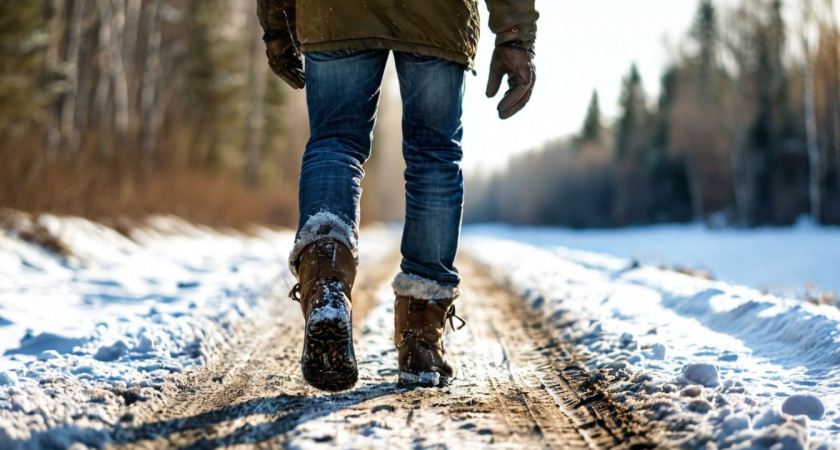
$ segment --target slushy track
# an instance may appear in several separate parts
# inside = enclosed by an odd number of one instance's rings
[[[354,390],[333,394],[316,391],[303,382],[299,368],[303,323],[298,305],[279,298],[275,319],[238,332],[236,341],[208,366],[173,379],[159,400],[136,403],[128,407],[129,419],[115,430],[116,447],[160,448],[164,447],[207,448],[234,445],[259,447],[432,448],[653,448],[655,444],[629,413],[613,402],[608,394],[590,382],[590,376],[577,369],[563,343],[553,338],[515,297],[491,281],[485,270],[467,257],[458,262],[464,281],[457,312],[468,320],[467,327],[448,336],[448,348],[458,364],[459,378],[447,389],[396,390],[396,354],[392,343],[393,299],[389,284],[398,260],[392,256],[377,267],[367,267],[354,291],[354,323],[361,377]]]

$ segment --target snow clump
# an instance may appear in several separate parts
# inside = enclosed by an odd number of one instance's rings
[[[642,421],[661,423],[666,446],[690,448],[831,448],[840,430],[840,394],[837,390],[840,370],[836,337],[840,335],[840,315],[837,310],[771,297],[751,289],[695,278],[613,257],[557,247],[544,248],[473,232],[467,227],[464,249],[489,268],[492,277],[520,297],[543,317],[545,326],[554,329],[557,336],[567,342],[576,358],[568,363],[586,368],[592,380],[603,383],[616,401],[634,411]],[[825,412],[812,400],[792,400],[783,408],[780,399],[797,395],[805,385],[824,400]]]
[[[804,415],[813,420],[821,420],[825,415],[825,406],[822,401],[814,395],[808,394],[796,394],[789,397],[783,402],[781,408],[784,413],[791,415]]]
[[[691,381],[706,387],[715,387],[719,385],[719,375],[718,368],[712,364],[704,363],[694,363],[686,366],[683,373],[686,378]]]
[[[256,228],[251,233],[221,232],[170,217],[153,217],[126,232],[130,237],[102,225],[78,218],[43,215],[35,219],[21,213],[19,222],[44,229],[56,245],[50,248],[22,239],[16,227],[0,225],[0,427],[0,448],[66,448],[78,442],[97,449],[108,443],[108,427],[119,422],[127,400],[120,394],[128,390],[150,402],[163,397],[163,384],[175,374],[208,363],[228,342],[236,330],[250,321],[268,317],[272,299],[280,298],[293,284],[286,263],[294,233]],[[77,426],[80,416],[94,427]]]

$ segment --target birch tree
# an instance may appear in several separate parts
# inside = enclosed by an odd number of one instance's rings
[[[800,26],[800,39],[803,55],[804,77],[803,90],[803,101],[808,159],[809,163],[809,203],[811,215],[818,223],[821,219],[821,180],[822,176],[821,157],[818,145],[818,135],[816,114],[813,58],[811,42],[814,25],[814,6],[812,0],[803,0],[802,9],[802,22]]]
[[[73,0],[68,29],[67,46],[64,63],[64,74],[66,81],[66,87],[61,104],[60,122],[61,142],[67,155],[77,154],[80,139],[76,119],[76,107],[82,70],[80,63],[82,37],[84,30],[84,16],[88,0]]]
[[[159,19],[162,4],[162,0],[147,0],[146,9],[144,19],[147,40],[146,45],[146,52],[143,67],[143,74],[140,92],[141,126],[141,150],[144,167],[148,168],[157,139],[159,120],[159,116],[157,107],[158,89],[161,70],[161,59],[160,55],[162,38]]]
[[[254,34],[250,40],[249,64],[250,106],[250,112],[247,119],[245,133],[245,156],[246,160],[244,177],[246,185],[253,188],[259,184],[259,173],[264,133],[264,99],[266,92],[266,67],[264,53],[264,46],[261,40]],[[260,27],[255,14],[249,14],[247,23],[250,30],[256,30]]]

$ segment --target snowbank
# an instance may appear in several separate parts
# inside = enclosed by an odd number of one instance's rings
[[[651,420],[663,420],[673,443],[684,448],[696,448],[712,442],[720,448],[768,447],[780,443],[786,448],[806,448],[817,440],[840,441],[840,309],[775,298],[750,289],[697,278],[642,265],[635,261],[560,247],[543,248],[499,238],[500,228],[493,229],[489,236],[472,228],[465,239],[465,250],[492,270],[493,275],[526,300],[562,338],[574,345],[580,364],[609,380],[617,399]],[[539,240],[554,242],[547,232]],[[515,240],[532,240],[518,233]]]
[[[97,446],[107,442],[105,435],[89,431],[120,419],[114,416],[124,404],[139,400],[134,395],[122,396],[127,387],[144,387],[142,396],[161,396],[160,389],[167,376],[204,363],[229,339],[235,327],[268,315],[271,302],[284,297],[293,282],[287,268],[287,257],[293,241],[293,232],[256,229],[249,235],[238,232],[221,232],[193,225],[173,217],[155,217],[130,230],[130,238],[100,224],[77,218],[42,215],[35,222],[18,213],[14,222],[0,229],[0,426],[0,442],[59,447],[75,441]]]
[[[826,291],[840,295],[840,227],[821,227],[802,220],[794,228],[710,229],[700,224],[685,225],[675,224],[600,230],[576,230],[560,228],[515,227],[504,225],[474,225],[466,228],[468,233],[512,239],[546,248],[563,247],[608,254],[618,257],[636,260],[645,264],[708,272],[716,279],[765,291],[777,295],[800,298]]]

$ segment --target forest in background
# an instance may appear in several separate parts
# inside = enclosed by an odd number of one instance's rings
[[[225,225],[256,223],[295,225],[296,195],[301,152],[309,135],[304,96],[287,88],[267,67],[253,2],[233,0],[35,0],[28,2],[0,2],[0,207],[86,216],[93,218],[171,213],[202,223]],[[517,157],[500,173],[468,177],[466,220],[601,227],[695,220],[746,226],[790,224],[805,213],[822,223],[840,223],[840,37],[832,0],[744,0],[725,10],[709,0],[700,0],[691,31],[676,48],[660,80],[660,98],[648,98],[638,72],[632,67],[622,80],[621,115],[611,121],[601,116],[598,97],[595,92],[580,134],[548,143],[542,149]],[[386,78],[371,161],[365,166],[363,220],[402,220],[404,205],[400,148],[400,99]],[[785,6],[796,13],[795,21],[781,12]]]
[[[0,1],[0,206],[26,211],[71,214],[100,219],[121,217],[140,218],[156,213],[169,213],[210,225],[244,226],[253,223],[294,226],[297,220],[297,186],[301,157],[309,132],[304,93],[291,90],[269,70],[254,0],[34,0],[25,2]],[[363,221],[402,220],[404,203],[401,174],[399,94],[386,87],[383,91],[372,159],[365,165]],[[373,189],[377,185],[398,186],[390,189]]]
[[[151,213],[173,213],[204,223],[233,225],[254,222],[290,225],[295,222],[298,163],[309,130],[304,106],[268,69],[254,2],[227,0],[41,0],[0,4],[0,206],[38,212],[44,211],[93,217],[142,216]]]
[[[600,112],[598,94],[594,93],[579,135],[548,143],[541,149],[515,157],[507,167],[495,173],[468,177],[465,220],[475,222],[491,221],[576,227],[607,227],[702,220],[712,225],[762,226],[791,224],[801,215],[810,215],[819,223],[840,225],[840,37],[832,0],[754,0],[741,0],[735,7],[723,9],[709,0],[701,0],[689,34],[679,43],[661,77],[659,99],[649,99],[637,69],[633,66],[622,80],[619,117],[608,123]],[[798,12],[794,20],[782,13],[786,5]]]

